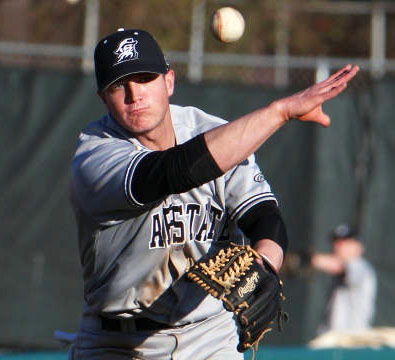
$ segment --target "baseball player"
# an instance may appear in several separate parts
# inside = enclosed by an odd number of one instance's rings
[[[287,245],[287,236],[275,196],[254,159],[253,152],[291,117],[328,126],[331,119],[321,111],[321,104],[339,94],[358,71],[358,67],[346,66],[326,80],[290,97],[282,99],[231,122],[227,122],[193,107],[169,106],[169,98],[174,92],[174,71],[169,67],[158,44],[148,32],[133,29],[118,31],[101,40],[95,50],[95,70],[99,95],[109,112],[99,120],[88,124],[80,135],[71,170],[71,198],[79,229],[79,245],[84,283],[84,305],[78,333],[70,354],[71,359],[242,359],[243,355],[236,350],[238,342],[237,329],[231,313],[225,310],[221,302],[184,277],[190,259],[197,260],[220,244],[228,242],[248,242],[276,271],[280,268]]]
[[[374,268],[364,257],[364,248],[363,244],[359,239],[355,230],[351,228],[346,224],[339,224],[331,233],[329,237],[332,244],[332,253],[313,253],[311,257],[311,264],[313,268],[333,276],[333,283],[326,306],[317,331],[317,335],[321,335],[328,331],[362,331],[371,327],[375,310],[375,303],[377,288],[377,276]]]

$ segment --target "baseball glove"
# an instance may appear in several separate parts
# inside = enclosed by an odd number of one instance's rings
[[[243,246],[232,244],[228,247],[219,249],[212,255],[206,255],[197,262],[191,264],[187,270],[187,278],[199,285],[209,293],[222,301],[225,309],[234,313],[239,333],[239,343],[237,350],[242,353],[251,347],[254,355],[260,340],[266,332],[270,331],[273,321],[277,317],[280,331],[281,329],[281,321],[284,315],[281,309],[281,304],[284,299],[282,292],[282,284],[276,272],[261,256],[248,245]],[[256,261],[260,257],[263,261],[264,267]]]

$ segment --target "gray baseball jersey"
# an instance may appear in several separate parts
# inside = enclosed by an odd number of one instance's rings
[[[276,200],[268,183],[256,163],[253,155],[221,177],[181,194],[172,194],[157,202],[144,204],[137,201],[133,195],[131,180],[140,160],[152,151],[141,144],[108,115],[90,125],[81,133],[72,166],[71,196],[79,228],[79,242],[81,261],[83,269],[85,301],[89,312],[113,314],[119,316],[128,316],[142,312],[155,320],[176,325],[180,325],[204,319],[224,309],[221,302],[206,294],[198,287],[184,280],[183,276],[190,257],[196,260],[208,252],[211,246],[226,241],[239,241],[236,237],[240,235],[235,223],[250,208],[260,202]],[[193,107],[183,107],[171,105],[171,113],[177,144],[182,144],[201,133],[225,123],[225,121]]]
[[[321,334],[327,331],[358,331],[367,329],[372,325],[375,309],[375,303],[377,288],[377,280],[376,273],[372,265],[363,258],[358,258],[345,264],[345,271],[344,276],[337,277],[328,302],[325,314],[319,327],[318,334]]]

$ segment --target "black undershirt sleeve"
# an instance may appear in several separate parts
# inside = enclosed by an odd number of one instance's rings
[[[283,249],[284,255],[288,246],[288,240],[285,225],[278,207],[275,201],[265,201],[259,203],[251,208],[238,220],[237,224],[243,232],[251,241],[251,247],[260,239],[270,239],[276,242]]]
[[[185,192],[193,188],[201,185],[223,175],[222,171],[218,166],[208,150],[203,133],[187,142],[164,151],[155,151],[145,156],[136,167],[132,180],[131,187],[134,198],[141,203],[146,203],[158,200],[168,195]]]

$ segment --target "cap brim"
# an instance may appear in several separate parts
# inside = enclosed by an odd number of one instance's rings
[[[138,66],[133,69],[128,70],[124,69],[123,70],[118,72],[119,73],[114,73],[115,76],[108,80],[102,87],[99,91],[103,91],[104,90],[117,81],[123,78],[124,77],[135,74],[144,73],[151,73],[160,75],[161,74],[166,74],[168,70],[169,69],[163,69],[163,67],[157,66],[152,66],[152,65],[148,67],[146,65],[144,66],[138,67]]]

